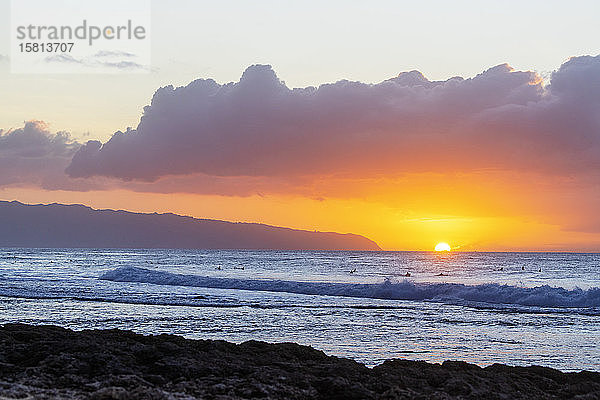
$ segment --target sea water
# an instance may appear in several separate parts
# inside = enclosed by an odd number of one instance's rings
[[[541,365],[568,371],[588,369],[600,372],[600,254],[548,253],[493,253],[248,251],[112,249],[0,249],[0,323],[54,324],[75,329],[127,329],[146,334],[172,333],[190,338],[217,339],[240,342],[252,339],[273,342],[294,342],[312,346],[331,355],[348,357],[372,366],[394,357],[435,362],[451,359],[480,364]]]

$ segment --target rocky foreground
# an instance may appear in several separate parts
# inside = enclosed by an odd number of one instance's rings
[[[223,341],[191,340],[171,335],[145,336],[122,330],[85,331],[77,332],[53,326],[34,326],[19,324],[8,324],[0,327],[0,399],[29,398],[154,399],[242,399],[249,398],[272,399],[551,399],[559,398],[590,399],[600,398],[600,373],[585,372],[567,373],[540,367],[514,367],[495,365],[484,368],[462,362],[445,362],[441,365],[402,360],[388,361],[372,369],[351,360],[329,356],[312,348],[295,344],[273,344],[251,341],[238,345]]]

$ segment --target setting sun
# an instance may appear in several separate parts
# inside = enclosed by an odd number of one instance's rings
[[[451,248],[448,243],[443,242],[439,242],[435,247],[435,251],[439,252],[444,251],[450,251],[451,249]]]

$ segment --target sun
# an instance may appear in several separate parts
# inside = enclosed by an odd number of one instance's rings
[[[435,247],[435,251],[438,252],[447,251],[451,251],[451,247],[447,243],[443,242],[439,242]]]

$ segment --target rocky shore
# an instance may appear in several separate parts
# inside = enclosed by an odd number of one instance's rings
[[[442,365],[403,360],[391,360],[371,369],[351,360],[328,356],[321,351],[291,343],[273,344],[251,341],[237,345],[223,341],[191,340],[171,335],[145,336],[122,330],[92,330],[76,332],[53,326],[35,326],[20,324],[8,324],[0,327],[0,399],[197,399],[483,399],[600,399],[600,373],[589,372],[567,373],[540,367],[511,367],[497,364],[484,368],[462,362],[446,361]]]

